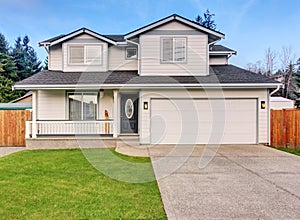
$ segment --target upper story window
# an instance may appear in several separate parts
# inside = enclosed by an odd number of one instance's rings
[[[137,57],[137,48],[132,47],[128,47],[127,49],[126,47],[126,59],[136,59]]]
[[[161,62],[166,63],[177,63],[186,62],[187,58],[186,57],[186,43],[187,39],[183,37],[167,37],[165,38],[161,38]]]
[[[100,45],[70,45],[68,48],[69,60],[69,64],[89,65],[101,65],[102,63],[102,46]]]

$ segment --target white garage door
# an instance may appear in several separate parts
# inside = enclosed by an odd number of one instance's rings
[[[214,144],[253,144],[257,143],[257,99],[172,99],[151,99],[151,144],[196,144],[205,144],[209,143]]]

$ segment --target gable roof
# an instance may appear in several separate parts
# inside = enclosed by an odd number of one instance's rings
[[[236,55],[237,53],[238,52],[222,45],[212,45],[211,47],[210,45],[209,51],[210,55],[228,55],[228,54],[232,55]]]
[[[188,19],[176,14],[174,14],[169,16],[152,23],[137,29],[126,34],[124,37],[127,39],[134,37],[141,34],[158,27],[163,25],[172,21],[177,21],[191,27],[203,32],[207,33],[212,37],[209,37],[213,40],[211,41],[223,38],[225,38],[225,35],[222,33],[212,29],[210,29],[194,21]]]
[[[181,87],[193,87],[197,88],[214,86],[219,87],[228,87],[249,88],[247,87],[256,88],[262,87],[265,88],[274,88],[281,84],[276,81],[263,76],[232,65],[210,66],[210,75],[206,76],[139,76],[136,71],[121,71],[99,72],[73,72],[51,71],[42,71],[22,81],[15,84],[13,88],[20,89],[29,89],[50,88],[54,89],[81,88],[97,88],[104,87],[111,88],[126,87],[124,86],[132,87],[136,86],[137,88],[146,87],[168,87],[172,86]]]
[[[85,33],[94,37],[98,39],[102,40],[111,44],[116,45],[116,41],[112,38],[112,36],[117,36],[118,35],[102,35],[98,33],[83,27],[68,34],[62,34],[60,35],[49,39],[41,42],[39,42],[39,46],[51,46],[62,42],[68,40],[81,34]]]

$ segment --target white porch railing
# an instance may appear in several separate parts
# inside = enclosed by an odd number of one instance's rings
[[[37,132],[36,130],[37,135],[112,135],[113,133],[113,120],[100,120],[98,121],[36,121],[37,127]],[[26,124],[26,138],[29,138],[32,134],[32,121],[27,121]]]

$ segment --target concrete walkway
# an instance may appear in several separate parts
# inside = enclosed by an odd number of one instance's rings
[[[300,219],[300,157],[263,146],[257,145],[247,146],[222,146],[218,149],[208,149],[203,146],[198,146],[194,149],[190,150],[188,145],[175,148],[171,146],[153,148],[149,148],[149,150],[155,174],[158,179],[158,184],[166,212],[169,219],[281,219]]]
[[[26,147],[0,147],[0,157],[3,157],[16,152],[21,151],[26,149]]]

